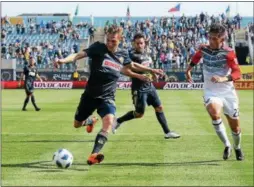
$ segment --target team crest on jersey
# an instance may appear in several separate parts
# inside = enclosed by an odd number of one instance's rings
[[[122,65],[124,61],[124,58],[122,57],[120,57],[119,60]]]
[[[103,67],[106,67],[112,69],[116,71],[120,71],[122,67],[122,65],[121,64],[117,64],[116,62],[111,61],[107,59],[105,59],[102,64]]]
[[[217,56],[217,60],[224,60],[225,59],[223,55],[217,55],[216,58]]]

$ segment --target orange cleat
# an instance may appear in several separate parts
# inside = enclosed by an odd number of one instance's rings
[[[87,164],[90,165],[91,165],[102,162],[104,158],[104,155],[101,153],[94,153],[90,155],[87,161]]]
[[[92,124],[88,124],[86,125],[86,129],[87,133],[91,133],[92,132],[94,127],[98,120],[98,118],[94,116],[92,118]]]

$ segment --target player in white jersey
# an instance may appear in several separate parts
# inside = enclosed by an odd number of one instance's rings
[[[239,117],[239,106],[238,97],[234,87],[233,81],[237,80],[241,78],[241,74],[240,70],[235,53],[232,49],[224,46],[225,28],[220,24],[214,24],[210,26],[209,37],[209,46],[201,46],[199,50],[195,54],[192,58],[192,60],[186,72],[186,75],[188,82],[192,82],[191,73],[192,68],[199,62],[202,57],[203,61],[204,87],[204,100],[206,108],[212,120],[212,123],[218,136],[224,144],[225,148],[223,154],[223,159],[226,160],[230,157],[232,149],[231,144],[227,136],[225,127],[221,118],[221,114],[222,108],[224,113],[227,118],[229,125],[231,129],[234,142],[234,148],[237,160],[244,160],[244,155],[241,148],[241,133]]]

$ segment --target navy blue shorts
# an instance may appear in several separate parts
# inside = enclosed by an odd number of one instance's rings
[[[161,101],[160,100],[156,90],[153,86],[150,91],[144,92],[142,92],[134,90],[132,91],[132,95],[133,103],[135,107],[135,110],[137,113],[144,114],[145,110],[146,104],[149,106],[151,105],[155,108],[160,106],[161,105]]]
[[[32,82],[26,82],[24,86],[26,94],[29,95],[33,93],[34,91],[34,87]]]
[[[102,118],[108,114],[113,114],[114,116],[116,111],[115,102],[112,100],[107,100],[98,98],[94,98],[85,93],[84,92],[81,96],[80,101],[75,114],[75,120],[81,122],[85,120],[91,115],[92,115],[95,110],[97,110],[97,112],[100,116]]]

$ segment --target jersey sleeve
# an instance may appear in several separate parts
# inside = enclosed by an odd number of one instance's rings
[[[193,56],[191,60],[191,64],[189,65],[194,66],[199,63],[201,58],[202,58],[202,54],[201,50],[198,50]]]
[[[131,64],[132,61],[129,54],[127,50],[123,50],[122,56],[124,60],[123,61],[123,65],[125,66]]]
[[[95,57],[96,56],[100,56],[105,53],[107,49],[105,45],[105,44],[98,42],[96,42],[90,46],[89,47],[89,48],[83,50],[85,53],[86,51],[87,56],[91,58]]]
[[[241,73],[238,62],[237,58],[234,51],[230,51],[227,55],[227,64],[231,69],[231,74],[230,74],[232,81],[233,81],[237,80],[241,78]]]

